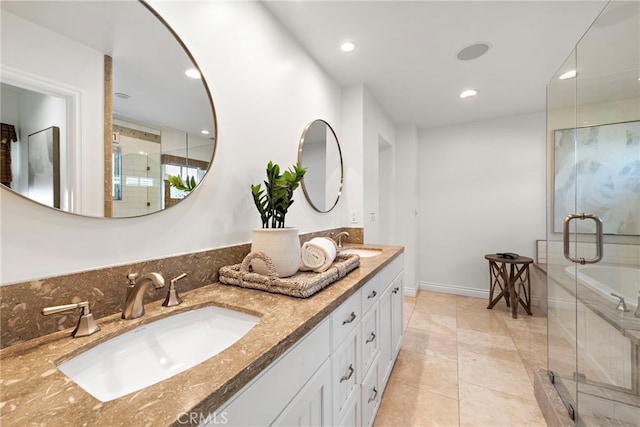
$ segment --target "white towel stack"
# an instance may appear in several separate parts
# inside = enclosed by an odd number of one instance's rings
[[[305,271],[312,271],[320,273],[326,271],[332,264],[336,257],[337,249],[333,240],[323,237],[316,237],[303,244],[301,250],[301,263],[300,270]]]

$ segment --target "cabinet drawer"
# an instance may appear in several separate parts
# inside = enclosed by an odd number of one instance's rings
[[[366,373],[374,360],[379,351],[379,344],[380,340],[379,335],[379,314],[378,305],[376,303],[370,311],[365,314],[361,322],[360,340],[361,344],[361,360],[362,372]]]
[[[361,375],[359,371],[358,360],[359,354],[359,329],[355,329],[345,340],[341,346],[334,352],[331,358],[332,362],[333,405],[334,417],[341,418],[348,401],[351,396],[357,389]]]
[[[397,257],[386,266],[384,268],[378,275],[382,283],[382,289],[385,289],[403,269],[404,263],[403,254],[401,254]]]
[[[361,319],[361,300],[360,291],[358,291],[337,308],[332,315],[332,334],[333,350],[337,349],[342,342],[358,325]]]
[[[379,385],[378,364],[376,360],[363,380],[361,388],[362,408],[362,425],[367,426],[372,426],[380,401],[382,391]]]
[[[375,277],[368,281],[365,285],[361,290],[361,299],[362,313],[365,314],[378,300],[381,294],[385,287],[381,285],[380,276],[376,275]]]

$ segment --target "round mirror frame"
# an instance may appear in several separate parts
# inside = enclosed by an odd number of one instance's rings
[[[319,201],[317,200],[314,201],[307,187],[306,178],[303,178],[301,185],[306,199],[313,209],[321,213],[327,213],[334,209],[340,198],[342,191],[344,179],[344,170],[343,159],[340,144],[337,136],[331,125],[326,121],[322,119],[315,119],[308,123],[303,131],[299,141],[298,154],[298,166],[305,167],[302,163],[302,157],[305,138],[310,129],[314,124],[319,123],[324,124],[324,126],[330,130],[335,141],[339,157],[340,179],[335,200],[328,209],[324,210],[318,207]],[[308,175],[309,171],[306,172],[305,177]]]
[[[213,141],[213,149],[211,158],[207,169],[201,180],[189,193],[185,198],[198,188],[210,170],[214,160],[218,144],[218,122],[215,108],[210,90],[206,80],[202,74],[201,70],[190,51],[168,22],[144,0],[131,0],[137,3],[150,13],[171,35],[184,52],[193,65],[193,66],[200,74],[200,80],[204,89],[212,115],[213,131],[211,137]],[[172,207],[173,205],[162,208],[156,211],[138,215],[120,217],[89,215],[81,213],[68,211],[62,209],[38,202],[21,193],[3,185],[0,185],[1,191],[8,191],[36,206],[40,206],[58,212],[69,215],[89,218],[104,219],[121,219],[141,217],[156,214]],[[105,131],[105,147],[111,144],[106,144],[107,140],[107,135],[112,133]],[[107,99],[106,93],[104,98]]]

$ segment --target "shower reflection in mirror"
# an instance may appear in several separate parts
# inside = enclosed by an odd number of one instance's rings
[[[212,144],[208,139],[195,137],[178,130],[165,128],[158,130],[119,120],[114,120],[114,154],[112,178],[113,184],[113,217],[127,217],[143,215],[173,206],[190,193],[174,186],[169,181],[169,177],[180,177],[182,181],[192,182],[196,185],[202,180],[209,166],[209,161],[212,157]]]

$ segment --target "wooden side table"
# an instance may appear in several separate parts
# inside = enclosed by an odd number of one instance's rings
[[[488,254],[484,256],[489,262],[490,289],[488,309],[492,309],[500,299],[504,297],[506,302],[507,306],[511,308],[513,318],[517,318],[518,305],[522,305],[528,314],[532,316],[530,298],[531,290],[529,270],[529,265],[533,263],[533,259],[528,257],[520,256],[515,259],[502,258],[494,254]],[[500,287],[500,293],[494,298],[496,287]]]

